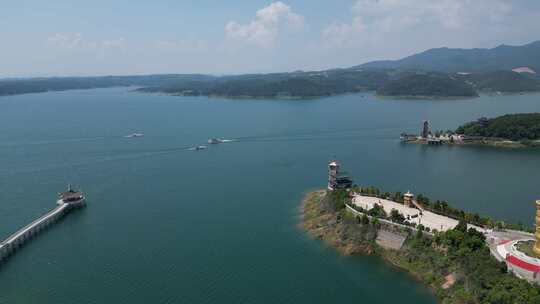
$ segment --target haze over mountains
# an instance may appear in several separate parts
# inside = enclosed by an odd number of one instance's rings
[[[510,93],[540,91],[540,78],[535,71],[540,71],[540,40],[523,46],[508,46],[504,45],[491,49],[462,49],[436,48],[398,60],[376,61],[344,69],[333,69],[322,71],[300,71],[289,73],[255,74],[228,76],[218,76],[194,74],[181,74],[134,76],[36,78],[22,79],[0,80],[0,95],[10,95],[41,92],[121,86],[140,86],[140,91],[157,92],[179,95],[239,97],[256,98],[309,98],[356,92],[375,91],[382,95],[415,97],[470,97],[477,96],[479,92],[506,92]]]

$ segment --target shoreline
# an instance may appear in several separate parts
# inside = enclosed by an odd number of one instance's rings
[[[377,93],[374,95],[382,99],[389,99],[412,100],[428,100],[445,101],[468,100],[477,98],[481,96],[480,94],[468,96],[441,96],[433,95],[435,96],[425,95],[389,95],[379,94]]]
[[[426,283],[422,278],[421,274],[414,272],[400,264],[397,260],[392,258],[391,249],[386,249],[376,244],[374,239],[370,241],[367,246],[361,246],[347,245],[336,240],[334,234],[340,229],[332,230],[324,230],[320,228],[315,228],[313,224],[317,225],[322,224],[323,219],[317,219],[315,223],[310,221],[314,220],[309,213],[314,212],[319,213],[319,216],[326,217],[331,214],[324,214],[313,204],[319,204],[326,193],[325,189],[306,192],[300,204],[300,222],[298,226],[302,228],[307,233],[310,238],[322,241],[324,245],[336,250],[340,254],[344,256],[362,255],[367,256],[373,256],[381,259],[381,261],[396,271],[402,272],[410,277],[415,281],[426,287],[429,292],[436,296],[440,303],[442,303],[439,294],[439,288],[435,285]],[[398,254],[399,250],[393,250]],[[339,215],[336,212],[334,216]]]
[[[217,98],[239,100],[247,100],[251,99],[258,100],[267,100],[288,101],[290,100],[297,101],[323,99],[337,96],[350,95],[360,95],[365,98],[365,94],[374,94],[375,97],[374,91],[355,91],[311,96],[278,95],[266,96],[237,95],[206,94],[184,94],[180,92],[168,92],[158,91],[144,90],[144,88],[140,89],[134,90],[132,92],[161,95],[165,96],[184,97]]]
[[[469,146],[490,147],[508,149],[523,149],[532,148],[530,149],[540,148],[540,141],[536,142],[531,145],[527,145],[522,143],[518,141],[504,140],[503,141],[499,140],[471,140],[466,142],[444,142],[443,146],[444,145],[451,146]],[[420,140],[411,140],[409,141],[402,141],[402,143],[407,144],[430,145],[426,141]]]
[[[305,193],[300,205],[300,225],[311,238],[321,240],[325,245],[333,248],[343,255],[360,255],[377,256],[396,270],[405,272],[412,278],[427,287],[438,299],[439,303],[451,304],[466,303],[485,303],[500,294],[515,300],[524,299],[523,303],[536,303],[540,298],[540,288],[508,273],[505,266],[504,271],[498,261],[490,255],[489,249],[484,240],[478,239],[480,232],[455,229],[442,233],[428,234],[424,231],[402,228],[379,221],[376,216],[366,220],[367,215],[358,216],[349,211],[346,207],[340,206],[339,199],[327,194],[327,190],[316,190]],[[406,236],[400,247],[396,248],[387,247],[380,239],[379,235],[384,236],[390,234]],[[494,284],[485,294],[479,294],[474,286],[489,283]],[[454,242],[464,237],[462,244],[448,245],[448,241]],[[513,286],[504,290],[499,290],[497,284]],[[464,249],[473,251],[469,253],[460,252]],[[522,293],[527,290],[526,299]],[[469,248],[471,242],[476,244]],[[464,236],[456,238],[456,234]],[[476,273],[483,273],[478,277]]]

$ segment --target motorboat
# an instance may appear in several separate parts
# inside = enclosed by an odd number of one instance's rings
[[[142,137],[145,135],[142,133],[134,133],[124,136],[126,138],[131,138]]]
[[[225,142],[221,139],[217,138],[212,138],[208,140],[208,143],[211,144],[219,144]]]

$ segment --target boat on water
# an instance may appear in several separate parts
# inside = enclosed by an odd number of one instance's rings
[[[193,147],[188,150],[197,151],[204,150],[208,148],[207,146],[203,145],[200,145]]]
[[[230,142],[234,141],[230,139],[213,138],[212,138],[208,140],[208,144],[218,144]]]
[[[126,138],[130,138],[143,137],[144,135],[144,133],[134,133],[124,136]]]
[[[212,138],[208,140],[208,143],[211,144],[219,144],[225,142],[221,139],[217,138]]]

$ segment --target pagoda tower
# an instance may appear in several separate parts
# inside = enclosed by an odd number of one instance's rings
[[[408,207],[414,207],[414,205],[413,200],[414,196],[410,191],[406,191],[408,192],[403,195],[404,199],[404,205]]]
[[[339,171],[339,163],[336,161],[331,161],[328,165],[328,190],[332,192],[335,188],[337,183],[337,178]]]
[[[425,120],[424,122],[423,120],[423,124],[422,135],[421,133],[422,138],[427,139],[429,135],[430,132],[429,127],[429,121]]]

